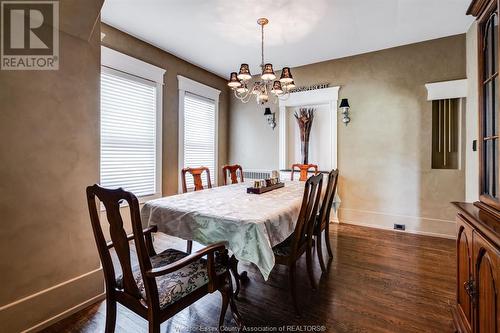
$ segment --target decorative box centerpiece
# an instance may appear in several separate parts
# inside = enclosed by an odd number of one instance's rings
[[[267,192],[284,187],[285,183],[281,182],[280,183],[279,174],[277,171],[273,171],[272,174],[271,178],[270,178],[263,180],[255,180],[254,183],[253,187],[251,187],[247,188],[247,193],[258,194],[266,193]]]

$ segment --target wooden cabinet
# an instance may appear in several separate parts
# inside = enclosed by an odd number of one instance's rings
[[[478,29],[478,105],[479,117],[478,121],[479,133],[478,139],[479,145],[479,201],[473,204],[467,203],[453,203],[458,208],[457,225],[457,272],[456,303],[452,309],[454,324],[458,332],[477,333],[500,333],[500,165],[500,95],[499,72],[500,52],[499,39],[500,31],[499,16],[500,0],[472,0],[467,13],[476,17]]]
[[[479,207],[468,203],[453,203],[459,210],[457,217],[457,270],[456,303],[452,310],[455,327],[458,332],[477,333],[500,333],[500,222],[496,216],[482,211]]]
[[[457,284],[456,292],[457,298],[457,313],[460,317],[462,322],[466,324],[464,331],[471,332],[470,324],[472,321],[472,313],[471,300],[467,292],[468,285],[472,279],[472,238],[473,228],[469,225],[461,217],[457,217]]]
[[[474,304],[474,319],[475,328],[474,332],[499,332],[500,326],[500,285],[499,276],[500,268],[499,261],[500,253],[499,249],[492,245],[480,235],[476,233],[474,235],[474,255],[473,262],[475,263],[474,268],[474,276],[471,299]]]

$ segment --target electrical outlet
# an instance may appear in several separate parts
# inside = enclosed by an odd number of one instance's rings
[[[405,225],[403,224],[394,224],[394,229],[397,230],[403,230],[404,232],[405,228]]]

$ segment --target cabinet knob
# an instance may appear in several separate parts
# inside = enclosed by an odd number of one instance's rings
[[[475,283],[476,282],[472,279],[465,282],[464,283],[464,288],[466,292],[469,296],[471,300],[472,303],[476,303],[476,300],[478,293]]]

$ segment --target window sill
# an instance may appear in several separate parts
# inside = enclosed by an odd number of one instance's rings
[[[147,202],[152,200],[161,198],[163,196],[160,194],[152,194],[154,195],[149,195],[137,197],[139,202],[139,205],[142,205]],[[121,203],[120,204],[120,208],[129,207],[128,202],[124,201]],[[104,206],[101,201],[100,206],[100,210],[101,212],[106,211],[105,207]]]

